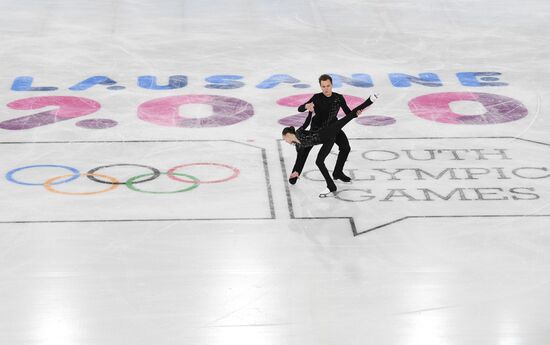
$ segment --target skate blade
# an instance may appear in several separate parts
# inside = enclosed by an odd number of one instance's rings
[[[333,192],[329,192],[331,193],[323,193],[319,194],[319,198],[324,198],[333,197],[335,196]]]

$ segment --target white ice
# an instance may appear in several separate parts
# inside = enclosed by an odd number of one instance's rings
[[[60,345],[301,344],[450,345],[544,345],[549,343],[550,211],[549,107],[550,3],[542,0],[512,1],[351,1],[142,1],[5,1],[1,1],[0,46],[0,218],[0,345]],[[362,99],[377,91],[382,97],[357,120],[344,127],[352,148],[345,170],[354,179],[351,184],[339,183],[337,197],[321,199],[316,196],[325,186],[314,162],[318,148],[314,148],[296,186],[287,183],[295,157],[295,149],[281,141],[282,120],[297,114],[291,95],[300,100],[318,91],[317,77],[324,72],[342,76],[369,75],[373,86],[344,84],[333,91]],[[420,97],[442,93],[463,95],[448,105],[458,124],[437,121],[438,101],[427,102],[422,117]],[[400,88],[389,79],[395,72],[419,78],[423,72],[436,75],[441,85],[429,86],[416,82]],[[156,76],[158,85],[166,85],[171,76],[187,76],[185,87],[155,90],[137,85],[139,77]],[[97,75],[113,81],[76,91],[74,85]],[[114,127],[91,130],[82,120],[116,120]],[[238,87],[222,89],[213,87],[221,75],[234,77]],[[295,81],[260,88],[273,75],[287,75]],[[95,183],[86,174],[96,168],[102,182],[115,178],[121,184]],[[474,76],[481,85],[466,84],[462,72],[490,73]],[[231,113],[220,122],[211,116],[224,109]],[[332,170],[338,150],[336,145],[326,164]],[[67,116],[52,99],[70,104]],[[497,103],[490,105],[473,98],[482,94]],[[46,125],[45,117],[57,113],[56,122]],[[91,114],[66,119],[84,108]],[[139,183],[159,170],[158,179]],[[68,183],[75,170],[84,175]],[[380,117],[391,122],[371,123]]]

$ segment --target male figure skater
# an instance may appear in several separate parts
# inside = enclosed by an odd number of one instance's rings
[[[341,107],[346,115],[351,112],[343,96],[332,91],[332,79],[330,75],[324,74],[319,77],[319,82],[322,92],[316,94],[308,101],[299,107],[298,111],[303,112],[308,110],[310,113],[301,128],[306,128],[311,123],[311,131],[317,131],[337,121],[337,115]],[[321,148],[317,156],[316,163],[327,183],[327,187],[330,192],[335,191],[336,187],[326,167],[324,162],[335,142],[339,147],[339,152],[332,176],[335,180],[340,180],[344,182],[350,182],[351,178],[344,174],[343,168],[351,149],[348,138],[341,129],[336,135],[333,141],[326,141]],[[296,182],[303,169],[306,160],[311,150],[311,147],[303,147],[297,151],[297,156],[289,181],[292,185]],[[311,117],[311,112],[315,112],[315,116]],[[375,100],[371,100],[369,104],[363,107],[370,105]]]
[[[316,131],[336,121],[340,106],[347,115],[350,110],[342,96],[332,91],[332,79],[330,75],[322,74],[318,80],[322,92],[316,94],[308,101],[297,108],[299,112],[307,111],[316,113],[314,117],[308,116],[301,127],[307,128],[311,120],[311,130]],[[338,157],[333,172],[333,178],[345,182],[350,182],[352,179],[344,174],[343,168],[351,149],[347,137],[343,131],[340,131],[335,138],[334,142],[324,144],[318,154],[316,162],[321,162],[324,166],[324,161],[330,152],[335,142],[339,148]],[[298,151],[296,161],[289,179],[290,184],[295,184],[302,171],[310,151],[311,147]]]

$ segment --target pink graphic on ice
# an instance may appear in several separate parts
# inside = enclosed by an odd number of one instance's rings
[[[55,107],[58,109],[49,110],[0,122],[0,128],[11,130],[20,130],[29,129],[71,119],[87,115],[97,111],[102,107],[99,103],[88,98],[69,96],[42,96],[40,97],[33,97],[21,99],[8,103],[7,106],[13,109],[20,110],[30,110],[39,109],[47,107]]]
[[[396,123],[396,119],[392,117],[377,115],[371,115],[367,116],[361,116],[356,119],[356,122],[362,125],[369,126],[376,126],[374,127],[386,126],[391,125]]]
[[[118,123],[118,122],[114,120],[110,119],[88,119],[86,120],[82,120],[76,123],[75,125],[82,128],[91,129],[104,129],[113,127],[119,124]]]
[[[182,95],[154,99],[141,104],[138,108],[138,117],[143,120],[158,125],[174,127],[216,127],[232,125],[244,121],[254,115],[253,105],[243,100],[231,97],[212,95]],[[185,104],[207,104],[212,106],[213,114],[205,118],[184,117],[179,114],[179,107]]]
[[[413,99],[409,102],[409,109],[417,116],[427,120],[452,124],[495,124],[509,122],[518,120],[528,115],[528,109],[520,102],[512,98],[500,95],[486,93],[466,92],[447,92],[445,93],[434,93],[417,97]],[[475,115],[465,115],[454,113],[451,109],[449,104],[457,101],[476,101],[482,104],[486,110],[485,114]]]

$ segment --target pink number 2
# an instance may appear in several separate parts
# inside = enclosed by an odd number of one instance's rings
[[[53,109],[0,122],[0,128],[11,130],[21,130],[34,128],[87,115],[96,112],[102,107],[98,102],[87,98],[70,96],[43,96],[41,97],[33,97],[21,99],[8,103],[7,106],[13,109],[20,110],[29,110],[40,109],[46,107],[55,107],[58,109]]]

